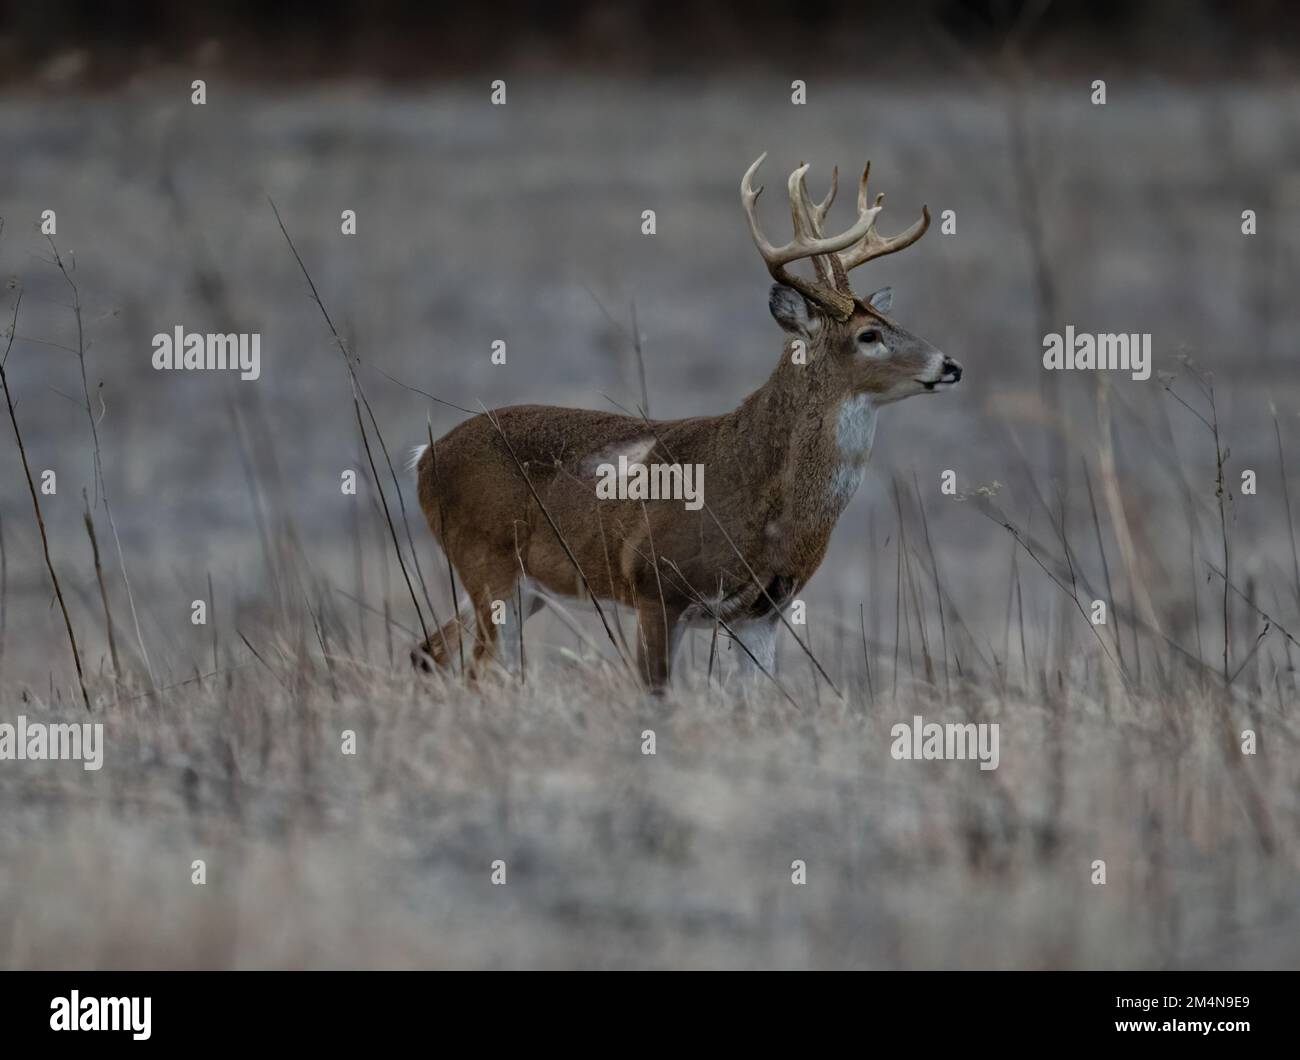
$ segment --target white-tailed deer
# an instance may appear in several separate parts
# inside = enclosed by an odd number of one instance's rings
[[[720,416],[658,421],[607,412],[540,406],[513,406],[476,416],[417,452],[418,496],[433,533],[455,568],[469,600],[468,608],[411,653],[418,667],[449,666],[461,631],[472,629],[474,674],[493,656],[498,634],[491,613],[514,613],[516,584],[525,576],[555,594],[621,602],[638,610],[637,666],[654,691],[666,686],[679,633],[685,621],[719,622],[740,641],[748,662],[771,671],[779,613],[810,579],[823,559],[833,527],[861,480],[875,432],[877,410],[885,404],[950,386],[961,378],[961,366],[886,317],[892,298],[888,287],[861,301],[852,294],[847,273],[861,264],[912,245],[929,227],[929,211],[898,237],[884,238],[874,228],[884,195],[868,199],[869,163],[860,180],[855,223],[839,235],[825,236],[822,228],[837,187],[834,175],[826,200],[814,204],[805,185],[806,164],[792,172],[788,185],[795,237],[775,247],[760,232],[752,179],[765,154],[746,173],[739,189],[754,241],[773,279],[769,310],[788,335],[780,361],[766,382],[732,411]],[[599,477],[613,467],[703,466],[703,503],[691,510],[679,499],[649,499],[633,490],[597,491]],[[817,279],[792,275],[786,267],[810,258]],[[541,604],[524,603],[523,619]]]

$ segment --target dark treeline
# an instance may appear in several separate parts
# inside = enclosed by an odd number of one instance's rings
[[[636,76],[740,72],[786,64],[834,74],[943,75],[971,56],[996,56],[1011,47],[1042,71],[1066,73],[1102,62],[1157,69],[1164,75],[1189,78],[1291,71],[1300,48],[1300,6],[1283,0],[945,0],[900,2],[756,0],[725,4],[683,0],[600,3],[565,0],[238,0],[231,2],[145,0],[0,0],[0,80],[8,82],[111,84],[155,66],[201,63],[264,81],[357,76],[394,80],[426,80],[486,73],[578,71]]]

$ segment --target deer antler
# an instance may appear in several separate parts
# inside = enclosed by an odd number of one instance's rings
[[[860,240],[847,249],[846,253],[840,255],[841,262],[846,272],[872,259],[892,253],[905,248],[918,240],[928,229],[930,222],[929,206],[923,205],[921,218],[901,234],[890,238],[881,237],[875,230],[874,221],[876,216],[883,207],[883,192],[876,196],[872,223]],[[865,166],[859,183],[858,206],[860,213],[867,208],[870,161]]]
[[[763,188],[752,190],[752,177],[766,157],[765,152],[750,167],[741,182],[741,197],[754,240],[773,278],[792,287],[827,309],[839,319],[846,319],[852,314],[854,299],[846,272],[870,260],[903,249],[918,240],[928,228],[930,221],[928,207],[923,206],[921,219],[904,232],[892,238],[881,237],[875,230],[875,222],[883,207],[883,194],[878,195],[874,204],[869,203],[867,187],[870,163],[864,168],[858,192],[858,219],[848,230],[836,236],[824,237],[823,226],[837,190],[837,170],[833,170],[829,194],[819,203],[813,203],[806,186],[807,165],[802,165],[792,172],[788,183],[794,238],[782,247],[774,247],[760,233],[754,205]],[[811,258],[818,282],[812,283],[789,273],[784,266],[804,258]]]
[[[787,183],[795,238],[779,247],[773,245],[761,233],[754,204],[764,188],[752,189],[753,176],[766,157],[765,152],[749,168],[742,179],[740,193],[753,239],[770,273],[778,282],[788,285],[827,309],[839,319],[846,319],[853,313],[853,295],[830,284],[824,257],[830,256],[833,263],[838,261],[838,253],[866,239],[880,208],[863,205],[860,198],[858,219],[848,230],[833,237],[821,237],[821,225],[834,197],[834,187],[822,203],[813,205],[808,195],[804,178],[809,166],[803,165],[793,171]],[[804,258],[813,258],[820,282],[814,283],[790,273],[785,266]]]
[[[826,196],[820,203],[814,204],[807,191],[805,177],[808,166],[802,165],[797,172],[799,176],[799,204],[803,215],[802,219],[816,239],[822,237],[825,218],[836,196],[838,184],[838,167],[833,167],[830,187]],[[838,254],[813,256],[812,261],[820,284],[852,296],[851,288]],[[795,222],[797,231],[801,222],[797,218]],[[792,211],[795,206],[792,199]]]

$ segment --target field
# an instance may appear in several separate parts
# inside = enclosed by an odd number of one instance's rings
[[[282,91],[212,82],[204,108],[174,84],[148,80],[85,97],[0,96],[0,138],[17,145],[0,205],[6,379],[33,476],[56,470],[58,492],[40,496],[50,550],[85,666],[93,718],[87,718],[10,423],[0,431],[0,719],[103,722],[105,764],[0,761],[0,967],[702,967],[1081,968],[1294,967],[1300,959],[1299,572],[1292,521],[1300,498],[1300,370],[1296,358],[1300,121],[1294,80],[1186,85],[1111,76],[1106,106],[1089,103],[1088,78],[1013,83],[966,74],[930,85],[819,82],[807,108],[790,106],[788,79],[511,81],[508,106],[493,107],[478,81],[404,91],[347,82]],[[771,372],[781,345],[735,191],[742,171],[767,149],[768,231],[782,234],[781,174],[807,159],[814,187],[871,157],[886,233],[902,229],[927,202],[937,223],[914,249],[865,267],[857,288],[895,287],[894,316],[965,364],[960,388],[885,411],[868,473],[807,593],[806,653],[783,633],[776,682],[740,685],[730,639],[699,628],[683,643],[669,696],[644,696],[591,612],[569,603],[527,624],[524,655],[472,690],[456,673],[419,678],[406,663],[420,625],[393,546],[394,533],[424,615],[451,613],[447,571],[415,504],[405,451],[464,418],[427,395],[470,408],[532,402],[607,408],[641,401],[634,325],[655,417],[703,415],[731,408]],[[152,370],[150,337],[175,328],[262,334],[258,381]],[[1065,328],[1152,335],[1155,366],[1145,382],[1119,373],[1043,372],[1042,335]],[[1000,763],[894,760],[890,727],[913,719],[999,724]],[[273,200],[358,368],[397,481],[376,446],[377,483],[361,446],[346,366],[267,201]],[[53,244],[39,230],[45,209],[58,213]],[[92,511],[103,595],[83,514]],[[343,209],[357,211],[357,235],[340,234]],[[356,497],[338,488],[346,469],[360,474]]]

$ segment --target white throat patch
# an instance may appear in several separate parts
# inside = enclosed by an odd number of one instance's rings
[[[832,501],[842,506],[847,504],[858,488],[873,444],[878,411],[868,395],[854,395],[841,403],[836,422],[836,442],[839,452],[839,461],[832,475],[830,491]]]
[[[868,395],[855,395],[844,400],[840,406],[836,423],[836,441],[843,461],[865,463],[873,445],[878,411]]]

